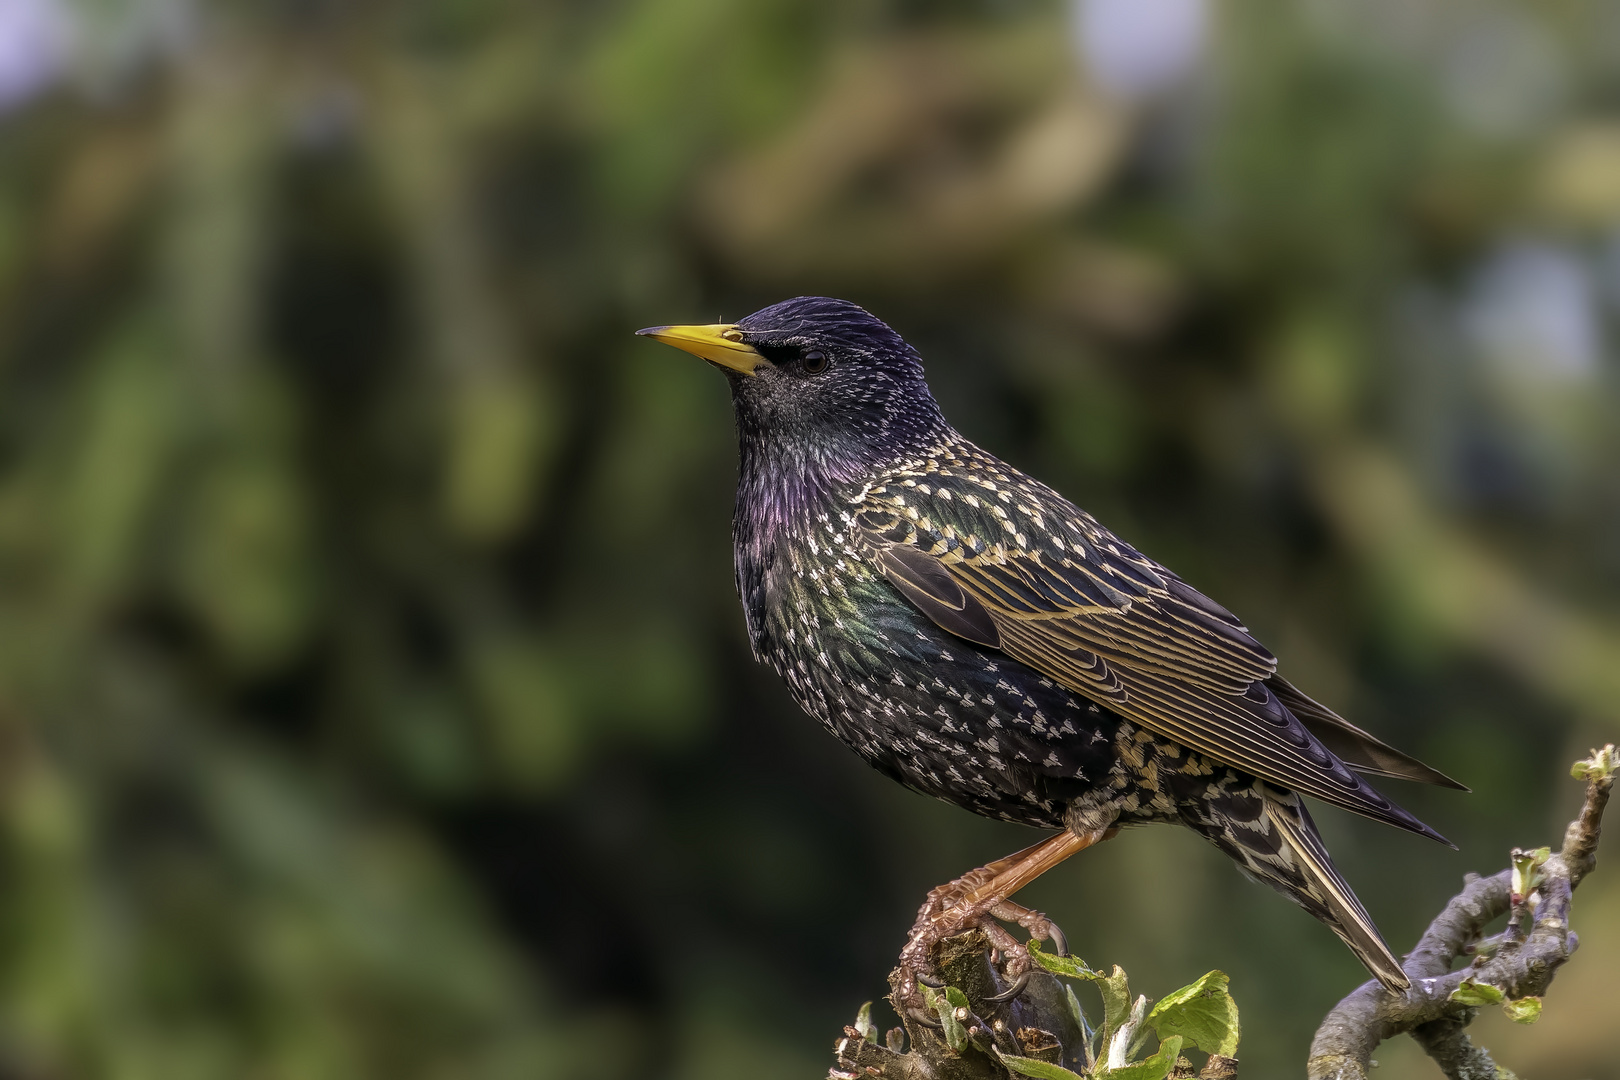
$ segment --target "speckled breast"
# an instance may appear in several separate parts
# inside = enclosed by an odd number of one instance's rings
[[[906,602],[848,541],[846,522],[827,512],[781,538],[764,569],[765,598],[755,647],[782,677],[801,706],[876,768],[914,789],[988,816],[1046,828],[1060,828],[1070,803],[1125,797],[1116,742],[1125,731],[1118,717],[1017,662],[945,632]]]

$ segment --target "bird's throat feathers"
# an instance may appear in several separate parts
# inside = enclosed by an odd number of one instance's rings
[[[731,388],[740,452],[740,469],[734,529],[738,582],[758,650],[760,621],[771,575],[784,569],[795,544],[814,545],[815,533],[830,523],[865,483],[903,461],[915,460],[955,436],[929,390],[919,354],[893,330],[854,304],[822,297],[799,297],[756,312],[733,326],[736,342],[757,352],[760,362],[743,369],[722,363]]]
[[[763,659],[769,649],[766,614],[773,575],[786,572],[786,553],[793,545],[806,543],[829,521],[834,521],[873,476],[884,474],[902,462],[928,456],[928,451],[958,437],[942,418],[931,397],[923,398],[918,409],[895,412],[869,424],[853,424],[840,434],[831,425],[769,424],[745,401],[738,401],[736,412],[739,440],[739,474],[733,530],[736,579],[756,657]]]
[[[739,441],[739,475],[736,512],[737,539],[767,540],[784,528],[806,527],[866,480],[904,461],[914,460],[956,435],[942,417],[930,396],[908,408],[887,408],[882,415],[848,418],[854,421],[842,430],[831,424],[773,423],[744,401],[737,401],[736,415]]]

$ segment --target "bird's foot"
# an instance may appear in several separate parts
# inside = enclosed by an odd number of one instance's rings
[[[1010,988],[986,999],[995,1003],[1016,997],[1027,983],[1033,964],[1027,944],[1018,940],[1002,923],[1015,923],[1028,931],[1032,939],[1052,942],[1053,951],[1061,955],[1067,952],[1066,938],[1059,927],[1042,913],[1004,898],[974,896],[973,874],[931,891],[920,911],[900,957],[900,990],[908,1005],[921,1009],[924,999],[918,984],[936,987],[942,986],[934,961],[935,950],[942,941],[977,928],[990,942],[993,961],[997,954],[1004,960],[1003,973]]]
[[[1007,977],[1014,985],[1008,996],[1015,996],[1030,968],[1029,950],[1001,925],[1001,921],[1014,922],[1028,930],[1033,938],[1051,940],[1059,953],[1066,952],[1066,941],[1055,925],[1041,913],[1012,902],[1007,898],[1073,853],[1113,835],[1114,829],[1107,828],[1085,833],[1062,832],[1001,860],[996,860],[928,893],[901,953],[895,1003],[902,1010],[924,1005],[917,976],[928,979],[936,974],[933,955],[940,942],[971,929],[984,931],[993,949],[1007,959]]]
[[[1067,938],[1058,925],[1043,913],[1008,900],[991,910],[991,914],[998,920],[1015,923],[1028,932],[1031,939],[1050,942],[1052,953],[1062,956],[1068,954]],[[1020,945],[1024,952],[1027,960],[1027,949]]]
[[[1050,942],[1052,954],[1067,956],[1068,950],[1067,940],[1059,926],[1043,913],[1008,900],[997,906],[990,913],[996,920],[1015,923],[1027,931],[1031,940]],[[1028,943],[1018,941],[999,926],[1001,941],[993,934],[991,939],[1006,960],[1004,971],[1011,984],[1008,989],[986,999],[993,1002],[1010,1000],[1018,996],[1028,982],[1035,965],[1029,952]]]

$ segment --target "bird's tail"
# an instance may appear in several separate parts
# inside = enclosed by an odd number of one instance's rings
[[[1215,804],[1216,815],[1200,823],[1198,829],[1234,858],[1247,875],[1271,886],[1309,912],[1335,932],[1385,987],[1404,992],[1411,983],[1364,907],[1333,864],[1310,815],[1297,795],[1257,784],[1250,798],[1228,796]]]

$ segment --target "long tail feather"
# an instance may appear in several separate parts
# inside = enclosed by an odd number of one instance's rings
[[[1281,889],[1306,907],[1337,934],[1381,983],[1392,990],[1405,991],[1411,983],[1362,904],[1333,864],[1313,822],[1297,795],[1282,800],[1268,794],[1266,798],[1266,815],[1290,848],[1295,877]]]
[[[1333,864],[1301,799],[1294,793],[1271,788],[1262,782],[1245,789],[1230,790],[1198,808],[1185,820],[1236,861],[1243,873],[1283,894],[1333,930],[1381,983],[1396,991],[1406,990],[1411,983],[1366,910]]]

